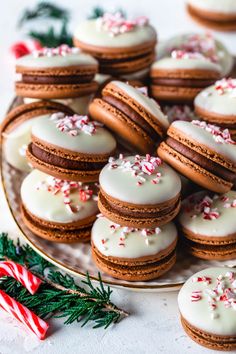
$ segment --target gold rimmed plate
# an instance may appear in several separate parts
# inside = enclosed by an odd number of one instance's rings
[[[28,244],[43,257],[65,271],[73,275],[85,279],[87,270],[94,281],[98,281],[98,270],[92,260],[91,255],[91,249],[89,243],[84,244],[80,243],[72,244],[65,244],[55,243],[39,238],[27,229],[22,220],[20,210],[20,186],[25,174],[12,168],[5,160],[3,155],[1,158],[1,175],[4,192],[9,209],[18,227],[20,233]],[[194,273],[204,268],[211,266],[220,266],[225,265],[236,266],[236,261],[226,261],[222,262],[216,261],[206,261],[195,258],[185,254],[179,250],[177,257],[177,261],[174,267],[167,273],[161,277],[155,280],[146,282],[131,282],[115,279],[107,275],[102,273],[103,282],[111,286],[129,289],[139,291],[171,291],[176,290]]]

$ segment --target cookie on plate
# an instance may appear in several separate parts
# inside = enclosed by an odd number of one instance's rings
[[[218,1],[210,0],[187,0],[187,8],[188,12],[195,21],[201,24],[206,27],[221,31],[236,31],[236,4],[234,0],[216,0]]]
[[[22,205],[21,210],[24,223],[34,234],[50,241],[68,243],[82,241],[88,241],[90,238],[91,227],[96,217],[98,211],[97,204],[97,186],[94,184],[86,184],[79,182],[69,181],[57,179],[38,170],[33,170],[23,181],[21,188],[21,201]]]
[[[184,121],[177,121],[173,122],[167,132],[168,137],[165,141],[161,143],[157,150],[160,157],[179,172],[197,184],[205,188],[218,193],[224,193],[230,190],[234,183],[236,175],[236,143],[232,140],[228,130],[222,130],[219,126],[210,125],[203,121],[194,120],[190,122]]]
[[[98,70],[98,62],[91,56],[87,54],[79,52],[78,48],[71,48],[65,45],[55,48],[44,48],[17,59],[16,64],[16,72],[19,77],[15,84],[15,91],[18,96],[24,97],[25,103],[29,103],[33,100],[38,99],[45,99],[58,100],[62,103],[67,104],[72,107],[75,111],[81,113],[85,111],[85,105],[87,106],[92,94],[96,92],[98,85],[94,78]]]
[[[74,44],[75,46],[92,55],[99,61],[99,72],[105,74],[110,74],[114,76],[120,76],[141,73],[142,77],[144,70],[149,68],[155,57],[156,31],[149,23],[148,19],[144,16],[131,20],[127,20],[119,11],[114,14],[107,13],[96,19],[90,19],[83,22],[78,25],[74,33]],[[136,80],[141,77],[136,76]]]
[[[137,155],[125,157],[121,154],[118,159],[111,158],[108,163],[102,170],[99,177],[100,189],[98,204],[99,209],[102,214],[114,222],[124,226],[143,228],[151,228],[165,224],[172,220],[178,213],[180,206],[180,198],[181,182],[179,177],[176,172],[157,157],[151,157],[150,155],[142,156]]]
[[[177,240],[177,231],[174,223],[168,223],[160,228],[146,229],[138,229],[119,225],[114,223],[101,215],[95,222],[91,232],[92,254],[94,260],[99,269],[115,278],[130,281],[145,281],[157,278],[168,271],[174,265],[176,258],[175,252]]]
[[[23,104],[11,110],[6,116],[1,124],[2,144],[4,152],[4,157],[9,164],[15,168],[19,170],[27,172],[31,170],[25,155],[27,146],[30,142],[31,138],[31,129],[34,122],[35,122],[43,116],[58,112],[58,111],[62,112],[66,114],[73,115],[73,110],[66,106],[52,101],[38,101],[38,102],[27,104]]]
[[[214,194],[207,191],[201,191],[191,195],[182,202],[181,212],[178,217],[178,220],[181,232],[184,237],[184,243],[188,252],[199,258],[206,259],[215,259],[219,260],[224,259],[234,259],[236,256],[236,191],[230,191],[224,194]]]
[[[162,112],[159,105],[152,99],[146,96],[146,91],[142,88],[135,88],[121,81],[111,81],[102,89],[102,98],[96,98],[89,104],[89,112],[92,118],[105,124],[109,129],[115,133],[118,139],[122,142],[124,142],[134,150],[143,153],[153,152],[160,138],[164,136],[169,125],[168,119]]]
[[[88,116],[78,116],[80,115],[66,116],[62,111],[43,117],[33,124],[31,136],[32,141],[29,145],[26,151],[26,155],[32,166],[57,178],[66,179],[74,181],[80,181],[93,182],[97,181],[101,169],[107,162],[109,157],[115,153],[116,146],[116,142],[112,135],[98,123],[90,120]]]
[[[210,349],[227,351],[236,349],[236,315],[235,317],[236,303],[235,295],[236,289],[236,275],[234,268],[222,267],[215,267],[205,269],[195,274],[188,279],[181,289],[178,295],[178,304],[181,317],[181,322],[185,331],[190,338],[199,344]]]
[[[213,85],[200,92],[196,97],[194,102],[195,110],[196,114],[202,119],[208,123],[215,124],[224,128],[229,129],[231,135],[234,140],[236,137],[236,79],[226,78],[218,81]]]

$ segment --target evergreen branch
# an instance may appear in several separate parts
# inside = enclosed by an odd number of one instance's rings
[[[43,1],[39,3],[38,3],[35,8],[31,9],[26,9],[23,13],[18,23],[18,27],[22,27],[26,22],[37,19],[44,18],[49,18],[57,20],[63,20],[63,22],[68,22],[70,17],[69,14],[68,10],[65,9],[55,5],[49,2]]]
[[[74,321],[81,322],[83,326],[90,322],[94,322],[94,328],[102,327],[106,328],[126,316],[128,316],[128,313],[119,308],[111,302],[110,298],[112,293],[110,287],[104,287],[100,273],[99,276],[99,287],[94,287],[87,272],[87,279],[81,282],[87,287],[85,288],[76,284],[73,277],[55,270],[53,265],[44,259],[33,250],[30,246],[26,245],[21,246],[18,241],[16,247],[12,240],[8,238],[7,233],[0,235],[0,260],[8,259],[20,263],[28,268],[33,273],[42,279],[43,283],[36,294],[32,295],[19,283],[14,278],[5,277],[0,279],[0,288],[8,294],[43,318],[54,317],[61,317],[66,318],[65,324],[72,324]],[[45,276],[46,271],[49,273]]]

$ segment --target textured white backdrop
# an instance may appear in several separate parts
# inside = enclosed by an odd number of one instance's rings
[[[79,325],[62,326],[63,321],[59,320],[52,321],[50,336],[47,340],[41,342],[27,333],[15,320],[0,312],[0,354],[42,353],[47,354],[64,354],[71,353],[88,354],[99,353],[150,354],[154,353],[177,354],[187,353],[194,354],[203,354],[212,352],[197,345],[187,338],[180,325],[177,306],[176,293],[166,293],[158,294],[121,291],[114,289],[113,299],[118,305],[131,312],[131,316],[115,326],[107,330],[93,330],[88,327],[82,329]],[[115,0],[111,1],[107,0],[57,0],[56,2],[72,10],[73,17],[71,23],[71,29],[88,14],[93,6],[99,5],[111,10],[121,7],[131,16],[148,15],[158,31],[159,38],[164,39],[172,35],[189,31],[201,31],[202,29],[196,25],[189,19],[184,10],[184,0]],[[13,96],[14,63],[9,54],[9,46],[16,41],[22,39],[22,33],[17,32],[15,24],[21,10],[27,6],[32,6],[38,2],[34,0],[6,0],[1,2],[0,21],[0,74],[0,118],[1,120]],[[1,188],[0,189],[0,231],[7,231],[12,235],[17,236],[17,230],[7,210]],[[236,54],[236,34],[227,34],[217,33],[216,36],[220,39]]]

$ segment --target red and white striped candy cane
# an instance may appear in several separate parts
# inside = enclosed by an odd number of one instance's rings
[[[0,291],[0,307],[10,314],[25,325],[40,339],[44,339],[49,326],[45,321],[41,319],[35,314],[23,305],[18,302],[14,299],[13,299],[8,295],[1,290]]]
[[[42,282],[39,278],[34,275],[21,265],[13,262],[11,261],[3,261],[1,262],[0,263],[0,277],[5,276],[10,276],[12,277],[21,283],[32,295],[35,294]]]

